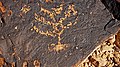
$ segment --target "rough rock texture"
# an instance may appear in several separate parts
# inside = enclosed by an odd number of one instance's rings
[[[116,34],[112,36],[102,43],[100,43],[102,44],[97,47],[96,48],[83,62],[76,64],[76,67],[90,67],[88,66],[97,67],[120,67],[120,59],[119,61],[120,57],[120,46],[119,48],[120,44],[118,44],[120,41],[120,31],[118,31],[117,34]]]
[[[0,30],[0,45],[1,55],[5,58],[6,64],[4,65],[10,65],[7,63],[13,64],[13,66],[15,62],[15,66],[19,67],[23,66],[24,67],[23,63],[27,64],[29,66],[27,67],[32,67],[38,65],[42,67],[68,67],[72,66],[80,60],[83,60],[98,44],[109,36],[111,35],[103,29],[105,25],[111,18],[111,17],[110,13],[106,10],[103,9],[105,8],[103,5],[99,0],[67,0],[63,1],[57,0],[44,0],[46,1],[40,0],[0,0],[3,4],[1,8],[1,17],[4,18],[4,22],[2,19],[0,25],[1,25]],[[44,16],[45,19],[50,20],[55,23],[60,20],[61,17],[64,17],[64,12],[70,9],[68,9],[70,4],[74,5],[74,10],[77,11],[77,15],[72,14],[71,17],[67,18],[62,24],[64,25],[68,24],[69,21],[74,22],[76,19],[76,24],[65,29],[60,36],[61,39],[59,44],[58,40],[59,35],[54,33],[54,37],[41,34],[37,33],[37,32],[49,30],[49,29],[53,31],[53,29],[45,24],[38,22],[41,20],[35,21],[35,13],[38,15]],[[63,5],[63,9],[61,14],[56,16],[55,17],[55,22],[52,17],[51,19],[49,16],[50,13],[47,14],[47,10],[51,12],[53,13],[55,12],[51,9],[54,8],[59,8],[62,3]],[[108,30],[114,34],[117,30],[118,28],[117,21],[115,26],[108,26]],[[58,50],[54,49],[55,45],[60,45],[58,44],[67,45],[63,50],[56,51]],[[46,13],[44,14],[39,11],[43,8],[46,9]],[[3,6],[5,7],[6,11],[2,10]],[[33,28],[36,26],[38,27],[41,26],[40,28]],[[48,49],[50,48],[53,50],[52,51]],[[48,46],[51,45],[51,43],[53,47]],[[26,9],[21,9],[23,8],[28,8]],[[77,16],[77,21],[76,18],[75,18]],[[11,10],[12,12],[9,11]]]

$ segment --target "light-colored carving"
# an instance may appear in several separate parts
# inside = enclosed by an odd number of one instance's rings
[[[34,31],[32,30],[36,31],[35,32],[46,36],[57,37],[58,41],[57,40],[57,44],[51,43],[53,44],[49,44],[49,46],[55,46],[53,47],[55,48],[49,49],[49,47],[47,48],[50,50],[58,51],[65,49],[67,46],[67,44],[65,44],[61,43],[61,39],[62,41],[61,36],[63,34],[64,30],[65,30],[76,24],[77,24],[77,18],[76,15],[77,17],[77,12],[74,8],[74,5],[72,4],[70,4],[64,13],[62,13],[63,9],[63,5],[65,4],[62,4],[60,5],[56,8],[52,8],[52,11],[46,9],[42,7],[41,8],[40,12],[43,13],[45,14],[43,15],[48,15],[49,17],[52,21],[48,20],[43,16],[36,13],[34,14],[35,18],[35,21],[41,23],[42,23],[41,26],[37,27],[39,26],[32,26],[34,27],[30,30]],[[45,31],[41,30],[42,24],[43,26],[46,25],[53,27],[52,28],[52,30],[47,30]],[[75,20],[73,21],[68,21],[66,25],[63,24],[65,20],[66,20],[72,16],[75,16],[76,18],[72,20]],[[56,20],[56,16],[59,15],[61,14],[65,16],[62,17],[58,20]]]
[[[25,14],[29,11],[31,10],[30,6],[24,5],[21,10],[23,14],[24,12]]]

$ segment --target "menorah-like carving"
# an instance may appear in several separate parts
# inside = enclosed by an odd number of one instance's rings
[[[47,36],[56,37],[58,38],[57,44],[52,43],[52,44],[49,45],[54,46],[54,48],[52,50],[58,51],[63,50],[66,46],[67,48],[67,45],[62,43],[61,42],[61,34],[63,34],[64,30],[69,28],[77,23],[77,14],[78,12],[74,9],[74,5],[72,4],[71,4],[68,6],[66,12],[65,10],[63,14],[62,10],[63,12],[63,8],[64,4],[62,4],[60,5],[56,8],[52,8],[52,11],[45,9],[41,7],[40,13],[44,13],[43,14],[48,16],[50,19],[51,20],[48,20],[43,16],[36,13],[34,14],[35,18],[36,23],[37,22],[40,22],[41,24],[41,26],[37,27],[38,26],[32,26],[34,27],[30,30],[33,30],[40,34]],[[46,25],[51,26],[52,27],[52,31],[50,30],[44,31],[40,29],[43,24],[43,26]],[[73,22],[71,21],[70,21],[65,25],[62,23],[67,19],[71,17],[72,16],[75,18]],[[64,17],[60,17],[59,20],[56,20],[56,16],[59,15],[64,15]],[[50,47],[49,49],[51,50]]]

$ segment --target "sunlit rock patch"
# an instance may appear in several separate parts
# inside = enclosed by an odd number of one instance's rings
[[[96,48],[84,61],[80,62],[79,63],[74,66],[76,67],[119,67],[120,65],[120,47],[119,49],[120,43],[119,44],[120,40],[120,36],[119,38],[120,34],[120,32],[119,30],[117,34],[112,36],[109,38],[107,40],[97,47]]]

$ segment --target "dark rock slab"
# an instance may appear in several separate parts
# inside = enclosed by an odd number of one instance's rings
[[[1,23],[2,24],[0,28],[0,49],[2,50],[2,54],[6,60],[6,62],[12,63],[10,62],[15,62],[17,67],[21,67],[24,61],[27,61],[28,63],[28,67],[33,67],[34,63],[33,65],[34,60],[39,60],[41,64],[41,67],[70,67],[79,61],[84,59],[99,43],[104,40],[111,35],[111,34],[107,32],[103,29],[105,25],[111,18],[111,17],[110,13],[106,10],[103,9],[105,8],[104,5],[98,0],[66,0],[63,2],[59,0],[51,2],[51,1],[46,3],[45,1],[39,0],[1,0],[6,8],[6,10],[12,10],[12,14],[9,16],[7,16],[8,12],[4,13],[2,17],[4,18],[5,24]],[[64,50],[62,50],[58,52],[54,51],[50,51],[48,50],[49,44],[53,43],[57,43],[57,36],[55,37],[47,36],[40,34],[36,33],[35,31],[31,31],[31,29],[35,24],[36,26],[43,25],[38,22],[35,22],[33,21],[35,16],[34,15],[35,13],[45,15],[41,13],[39,13],[40,8],[43,7],[48,10],[52,12],[51,8],[55,7],[60,5],[61,3],[64,4],[64,9],[63,11],[68,9],[68,5],[72,4],[76,5],[74,7],[77,11],[78,13],[77,18],[78,16],[77,24],[69,28],[64,30],[63,34],[61,34],[61,43],[68,44],[68,47]],[[119,22],[116,22],[116,25],[113,26],[107,29],[112,33],[113,35],[117,30],[119,26]],[[30,6],[31,10],[27,13],[25,15],[21,10],[24,5]],[[68,21],[73,21],[76,19],[73,17],[71,17],[67,19],[69,20],[64,21],[64,24],[70,22]],[[60,17],[63,17],[63,14],[59,15],[61,16],[56,16],[56,20],[59,20]],[[45,25],[42,26],[43,30],[49,29],[49,27],[45,27]],[[46,20],[48,18],[49,20],[49,17],[45,16]],[[39,2],[39,7],[38,5]],[[22,16],[21,14],[22,12]]]

